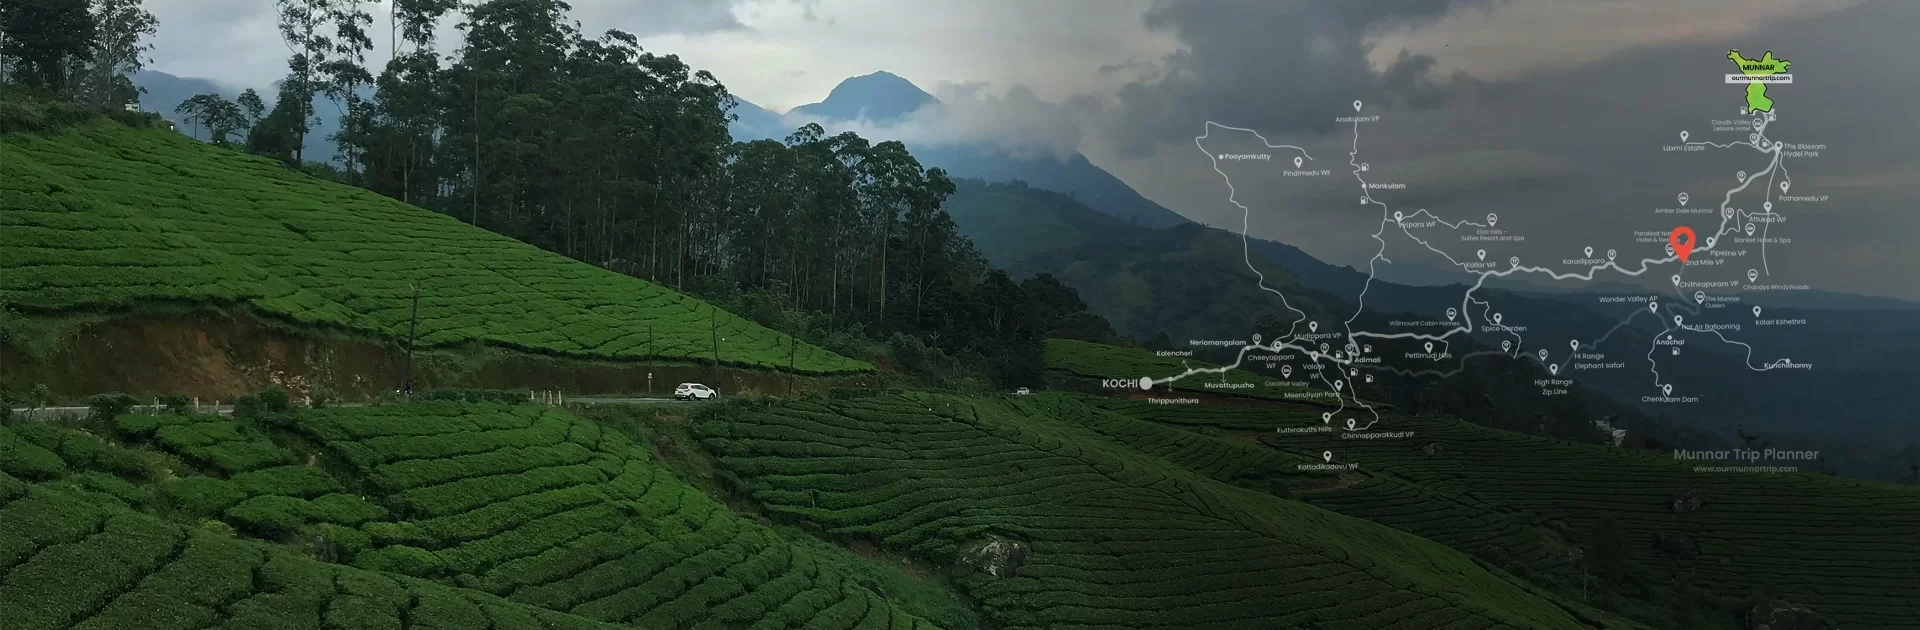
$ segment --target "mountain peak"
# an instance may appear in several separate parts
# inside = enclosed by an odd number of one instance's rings
[[[927,105],[937,103],[937,99],[904,78],[886,71],[877,71],[869,74],[848,78],[836,85],[822,102],[796,107],[788,114],[800,114],[838,121],[866,119],[878,122],[894,122]]]

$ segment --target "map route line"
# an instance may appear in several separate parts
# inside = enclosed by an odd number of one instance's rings
[[[1325,368],[1319,370],[1318,379],[1332,388],[1338,407],[1335,412],[1323,415],[1323,421],[1347,409],[1346,395],[1353,395],[1353,402],[1372,416],[1366,427],[1379,423],[1379,411],[1358,396],[1359,369],[1409,376],[1433,375],[1443,378],[1462,372],[1470,358],[1500,354],[1518,357],[1525,348],[1525,336],[1501,322],[1491,303],[1474,297],[1489,279],[1522,273],[1541,274],[1556,280],[1592,281],[1603,271],[1613,270],[1630,277],[1644,276],[1655,265],[1683,262],[1673,277],[1676,302],[1668,302],[1666,312],[1674,318],[1671,324],[1666,323],[1657,298],[1649,310],[1663,319],[1660,331],[1651,335],[1647,357],[1655,386],[1665,396],[1671,396],[1671,385],[1662,382],[1655,356],[1662,338],[1672,339],[1675,331],[1712,334],[1724,344],[1741,346],[1745,351],[1743,366],[1755,371],[1767,371],[1789,363],[1788,358],[1755,366],[1753,345],[1728,338],[1716,328],[1684,325],[1684,316],[1704,313],[1704,299],[1696,292],[1696,305],[1687,305],[1687,296],[1681,286],[1685,264],[1670,245],[1666,258],[1641,257],[1637,269],[1631,270],[1617,262],[1615,250],[1607,251],[1607,261],[1589,266],[1584,272],[1559,271],[1547,266],[1522,266],[1516,255],[1508,268],[1475,269],[1413,233],[1406,219],[1424,217],[1455,232],[1466,226],[1493,228],[1496,216],[1489,214],[1486,223],[1464,220],[1450,222],[1423,208],[1409,215],[1392,212],[1387,203],[1372,196],[1364,174],[1371,168],[1358,160],[1361,123],[1378,119],[1354,116],[1348,166],[1361,190],[1361,205],[1378,205],[1383,217],[1371,236],[1380,245],[1368,262],[1368,274],[1357,296],[1353,314],[1341,322],[1345,335],[1344,351],[1328,352],[1328,343],[1299,342],[1298,327],[1308,314],[1290,303],[1282,291],[1265,284],[1265,276],[1250,259],[1250,207],[1240,202],[1234,183],[1219,163],[1228,155],[1215,156],[1204,144],[1215,127],[1250,134],[1268,149],[1289,149],[1301,153],[1294,163],[1313,159],[1307,151],[1299,146],[1272,143],[1255,130],[1207,121],[1201,135],[1194,137],[1195,145],[1208,155],[1211,167],[1228,186],[1228,201],[1243,212],[1241,234],[1243,262],[1255,276],[1258,288],[1279,297],[1283,306],[1296,315],[1285,334],[1264,344],[1256,333],[1250,343],[1242,345],[1231,364],[1214,368],[1193,368],[1182,361],[1183,373],[1161,378],[1141,377],[1142,389],[1202,374],[1224,374],[1243,365],[1249,351],[1301,350],[1315,365],[1328,360],[1340,378],[1328,379]],[[1382,263],[1393,264],[1386,254],[1388,244],[1384,237],[1389,222],[1399,226],[1406,237],[1478,277],[1463,293],[1458,313],[1463,321],[1439,334],[1411,332],[1389,333],[1353,329],[1353,324],[1365,312],[1367,295]],[[1786,185],[1791,179],[1784,166],[1784,144],[1766,139],[1765,130],[1776,114],[1755,112],[1754,129],[1748,142],[1717,143],[1708,141],[1686,142],[1683,134],[1683,144],[1730,148],[1747,145],[1769,156],[1767,167],[1750,176],[1741,171],[1739,184],[1726,190],[1719,205],[1720,224],[1703,243],[1689,243],[1689,256],[1718,248],[1720,236],[1740,234],[1740,222],[1761,217],[1779,217],[1770,210],[1776,176]],[[1501,351],[1488,350],[1466,353],[1454,369],[1413,369],[1355,363],[1364,348],[1371,353],[1371,346],[1361,344],[1361,339],[1413,339],[1441,343],[1441,353],[1435,354],[1428,343],[1428,354],[1436,358],[1450,355],[1452,337],[1458,333],[1474,334],[1474,306],[1480,306],[1481,321],[1491,320],[1494,328],[1514,338],[1510,350],[1504,341]],[[1527,351],[1528,358],[1551,368],[1552,375],[1572,365],[1581,349],[1595,350],[1640,314],[1636,309],[1591,342],[1571,341],[1572,351],[1556,362],[1548,361],[1550,354],[1543,348],[1536,359]],[[1734,196],[1747,190],[1763,174],[1767,175],[1762,212],[1756,213],[1732,207]],[[1759,241],[1764,267],[1766,236],[1762,235]],[[1357,430],[1350,418],[1348,430]],[[1357,100],[1354,105],[1357,112],[1362,104]],[[1449,308],[1449,321],[1455,313]]]

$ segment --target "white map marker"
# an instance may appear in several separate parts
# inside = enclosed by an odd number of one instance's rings
[[[1610,261],[1614,260],[1617,254],[1616,250],[1610,249],[1607,252],[1607,256]]]
[[[1752,236],[1755,231],[1755,225],[1752,223],[1747,223],[1744,230],[1747,236]]]
[[[1723,210],[1723,217],[1726,218],[1731,219],[1735,212],[1734,208],[1729,207]]]
[[[1670,243],[1665,246],[1664,250],[1667,256],[1673,256],[1675,253],[1674,249],[1671,243]]]
[[[1346,421],[1346,428],[1351,431],[1355,429],[1356,424],[1354,419],[1348,418]]]
[[[1281,371],[1284,378],[1290,378],[1290,376],[1292,369],[1290,365],[1281,365]]]
[[[1743,182],[1745,181],[1747,174],[1743,171],[1737,171],[1736,176],[1737,180]]]
[[[1303,158],[1297,156],[1293,158],[1293,162],[1296,168],[1300,168],[1303,164]]]
[[[1494,227],[1497,223],[1497,215],[1493,213],[1489,213],[1487,216],[1487,220],[1489,227]]]
[[[1771,211],[1772,203],[1771,201],[1763,202],[1763,210],[1770,212]]]
[[[1335,380],[1333,383],[1334,389],[1338,390],[1343,388],[1344,382],[1340,380]]]
[[[1676,326],[1682,325],[1683,321],[1683,316],[1676,314],[1673,318],[1674,322]]]
[[[1510,259],[1510,264],[1517,266],[1518,264],[1518,257],[1513,255]]]
[[[1540,349],[1538,354],[1540,358],[1543,362],[1547,359],[1549,353],[1546,349]]]
[[[1789,186],[1789,181],[1783,181],[1779,183],[1780,190],[1784,193],[1788,190]]]
[[[1372,345],[1368,344],[1363,347],[1363,352],[1370,354],[1372,351],[1371,346]]]
[[[1684,206],[1688,202],[1689,198],[1688,193],[1680,192],[1677,197],[1679,203]]]
[[[1331,417],[1331,412],[1323,413],[1323,423],[1329,422]],[[1330,458],[1330,453],[1329,456]]]
[[[1457,316],[1457,310],[1453,308],[1448,308],[1446,312],[1446,316],[1449,321],[1454,321]]]
[[[1558,365],[1556,364],[1549,364],[1549,368],[1550,374],[1557,375]]]
[[[1706,297],[1703,291],[1697,291],[1694,295],[1697,304],[1703,304]]]
[[[1394,219],[1397,224],[1403,220],[1403,213],[1400,211],[1394,211]]]
[[[1502,340],[1501,345],[1503,352],[1510,350],[1511,344],[1511,340]]]
[[[1310,332],[1317,332],[1318,325],[1317,321],[1310,321],[1309,326]]]
[[[1752,311],[1755,317],[1759,317],[1763,308],[1757,305],[1752,307]]]
[[[1593,248],[1589,246],[1584,248],[1584,257],[1589,258],[1593,257]]]
[[[1678,347],[1673,347],[1670,354],[1677,357],[1680,353]]]
[[[1751,122],[1756,130],[1763,127],[1763,120],[1760,118],[1756,118]]]
[[[1374,382],[1373,374],[1367,374],[1365,377],[1365,382],[1370,383]]]
[[[1356,112],[1361,110],[1362,106],[1362,102],[1359,100],[1355,100],[1353,103],[1353,107]]]
[[[1570,341],[1570,349],[1577,351],[1579,347],[1579,341],[1576,339]]]
[[[1500,324],[1502,317],[1501,313],[1493,313],[1493,319],[1496,325]]]
[[[1747,276],[1750,282],[1756,282],[1757,280],[1758,273],[1757,269],[1748,269]]]
[[[1672,384],[1663,384],[1662,387],[1663,395],[1671,395],[1672,388]]]
[[[1425,353],[1432,353],[1434,344],[1431,342],[1426,342],[1424,345]]]
[[[1759,133],[1753,133],[1749,135],[1749,141],[1757,143],[1759,140]]]
[[[1680,284],[1681,280],[1680,275],[1676,274],[1672,276],[1672,281],[1676,286]]]
[[[1319,349],[1320,353],[1323,354],[1328,353],[1329,345],[1325,343],[1321,343]]]
[[[1480,260],[1484,261],[1486,254],[1485,249],[1477,250],[1477,255]]]
[[[1324,451],[1323,454],[1323,460],[1330,463],[1332,455],[1331,451]]]
[[[1658,307],[1656,302],[1650,302],[1649,307],[1650,311],[1657,313]]]
[[[1680,139],[1684,142],[1688,140],[1689,134],[1687,131],[1684,130],[1680,132]]]

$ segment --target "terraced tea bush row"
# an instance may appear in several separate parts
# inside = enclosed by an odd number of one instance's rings
[[[803,343],[650,282],[581,263],[374,193],[290,172],[270,161],[212,147],[165,130],[133,130],[103,120],[48,135],[13,133],[0,139],[0,248],[0,302],[56,311],[128,307],[143,303],[246,304],[295,321],[390,337],[405,335],[415,284],[420,290],[418,344],[429,347],[473,342],[583,358],[706,362],[715,358],[727,365],[817,373],[869,372],[872,366]]]
[[[912,395],[844,400],[791,402],[734,417],[719,414],[694,425],[697,432],[768,509],[818,524],[838,534],[865,537],[942,562],[971,563],[980,568],[960,580],[1002,628],[1041,628],[1111,626],[1204,628],[1291,627],[1366,622],[1365,627],[1583,627],[1583,623],[1622,626],[1601,615],[1586,623],[1567,612],[1579,606],[1542,597],[1479,568],[1458,552],[1386,527],[1215,481],[1134,449],[1107,431],[1051,416],[1074,399],[1044,396],[1021,402]],[[1095,417],[1106,412],[1086,407],[1072,413]]]
[[[908,610],[809,549],[797,548],[771,530],[742,518],[670,474],[629,438],[545,406],[435,402],[406,405],[318,410],[297,416],[294,427],[351,463],[391,515],[361,527],[369,546],[350,559],[357,566],[441,579],[512,600],[593,619],[657,628],[705,627],[934,628],[928,617],[954,616],[948,610]]]
[[[613,626],[441,584],[323,563],[270,546],[176,525],[125,509],[105,507],[51,486],[32,486],[0,473],[0,619],[8,630],[77,629],[85,630],[235,628],[330,628],[344,630],[376,630],[401,627],[454,629],[491,628],[498,630],[589,630]]]
[[[1392,416],[1381,429],[1414,432],[1410,438],[1387,440],[1341,439],[1337,433],[1268,434],[1261,443],[1303,456],[1335,449],[1342,460],[1357,462],[1376,475],[1347,487],[1302,496],[1303,500],[1346,514],[1383,523],[1470,550],[1469,537],[1497,547],[1526,573],[1559,575],[1554,580],[1570,581],[1566,547],[1578,543],[1603,515],[1616,518],[1632,547],[1632,564],[1647,571],[1656,585],[1691,574],[1697,587],[1725,598],[1738,598],[1765,584],[1774,585],[1782,598],[1834,617],[1845,627],[1920,627],[1920,580],[1906,579],[1920,563],[1920,497],[1908,488],[1801,473],[1695,472],[1696,462],[1676,459],[1671,452],[1635,451],[1511,433],[1461,421]],[[1101,403],[1106,408],[1154,421],[1177,413],[1179,425],[1204,426],[1208,415],[1217,415],[1222,426],[1240,424],[1253,410],[1193,406],[1168,411],[1125,403]]]

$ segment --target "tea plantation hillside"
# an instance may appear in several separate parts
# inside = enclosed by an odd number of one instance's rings
[[[1431,628],[1504,627],[1537,628],[1636,627],[1528,586],[1436,543],[1370,522],[1228,484],[1129,447],[1060,415],[1059,407],[1085,404],[1059,395],[1041,395],[1031,402],[911,393],[905,396],[803,401],[757,408],[742,403],[697,421],[693,429],[768,510],[818,525],[837,535],[866,538],[929,558],[961,557],[982,568],[959,582],[1000,628],[1150,627],[1155,628]]]
[[[244,305],[293,322],[334,327],[391,338],[406,338],[415,285],[420,297],[418,344],[431,347],[471,342],[583,358],[697,361],[815,373],[861,372],[873,367],[803,343],[647,281],[596,268],[368,191],[296,174],[268,160],[203,144],[178,133],[97,120],[45,134],[13,133],[0,138],[0,300],[21,312],[118,311],[159,303],[216,306]]]
[[[642,628],[752,628],[919,629],[975,627],[972,614],[940,588],[914,583],[896,571],[814,541],[804,543],[737,514],[679,479],[627,436],[545,406],[439,402],[249,415],[242,419],[190,414],[123,414],[101,435],[50,424],[0,425],[0,622],[5,628],[79,627],[118,628],[145,607],[162,607],[150,620],[165,628],[597,627],[602,622]]]
[[[1132,437],[1144,449],[1193,462],[1204,452],[1234,453],[1238,471],[1261,461],[1237,442],[1230,448],[1193,430],[1253,436],[1276,457],[1309,457],[1329,451],[1360,467],[1337,484],[1287,479],[1301,501],[1398,528],[1469,551],[1488,562],[1546,585],[1577,589],[1578,566],[1569,551],[1590,537],[1601,517],[1613,516],[1629,550],[1627,594],[1643,600],[1644,616],[1669,615],[1662,603],[1678,582],[1700,589],[1717,607],[1741,601],[1757,589],[1773,588],[1780,600],[1807,607],[1846,628],[1920,628],[1920,493],[1909,487],[1847,480],[1820,474],[1709,471],[1695,466],[1737,466],[1743,462],[1677,461],[1671,452],[1638,451],[1528,436],[1455,420],[1391,416],[1373,431],[1412,432],[1397,439],[1345,439],[1338,427],[1330,431],[1311,413],[1279,413],[1272,409],[1161,405],[1110,399],[1093,403],[1126,416],[1181,430],[1211,446],[1177,449]]]

